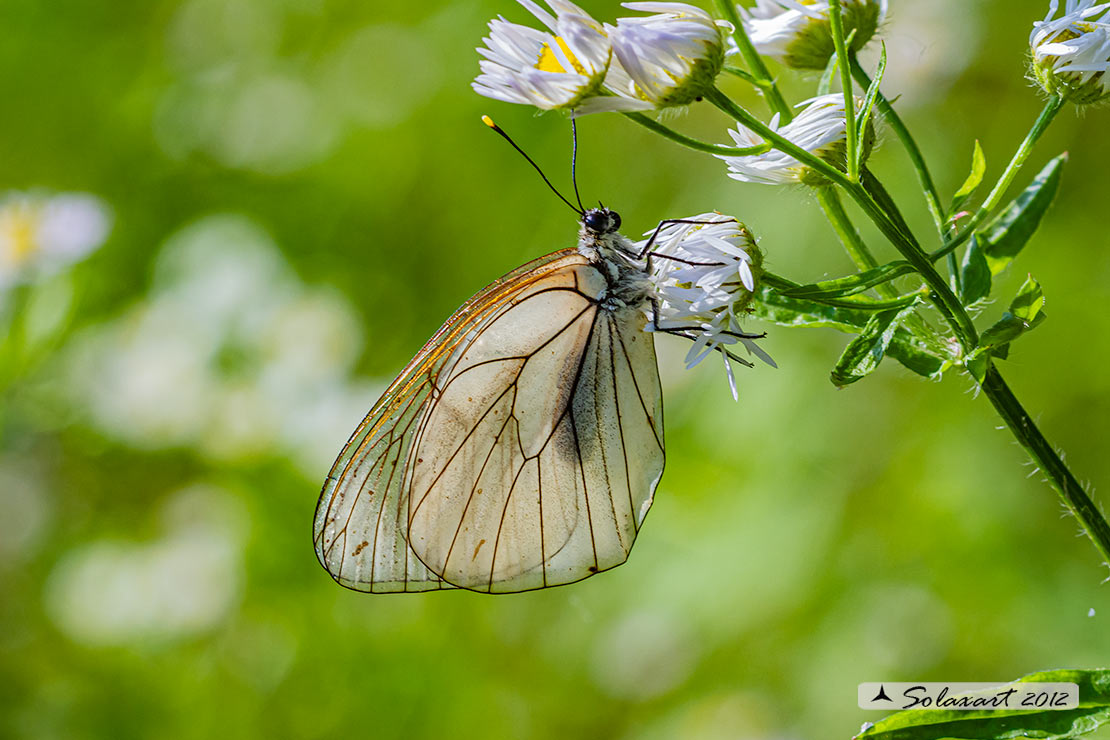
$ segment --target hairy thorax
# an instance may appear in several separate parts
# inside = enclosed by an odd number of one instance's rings
[[[644,262],[636,257],[635,247],[628,239],[618,233],[598,234],[585,227],[580,230],[578,252],[600,271],[606,281],[607,287],[597,300],[603,309],[614,311],[624,308],[643,308],[650,301],[653,291]]]

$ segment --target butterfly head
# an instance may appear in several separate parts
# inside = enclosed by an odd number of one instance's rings
[[[614,233],[621,227],[621,218],[618,213],[604,207],[586,209],[582,216],[581,221],[586,230],[598,236]]]

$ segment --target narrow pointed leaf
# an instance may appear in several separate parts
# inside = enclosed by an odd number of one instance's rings
[[[830,328],[847,333],[859,333],[866,324],[869,314],[862,311],[831,307],[806,300],[787,297],[762,285],[757,300],[752,304],[755,317],[787,327]],[[926,377],[933,377],[945,367],[951,364],[953,359],[944,347],[932,345],[903,327],[898,327],[886,352],[916,374]]]
[[[836,298],[855,294],[915,271],[909,262],[899,260],[854,275],[836,279],[803,285],[783,291],[784,296],[795,298]]]
[[[986,160],[979,141],[977,139],[974,145],[971,170],[967,178],[953,197],[953,201],[949,211],[952,215],[963,206],[982,182],[986,168]]]
[[[968,248],[965,253],[961,268],[960,297],[964,305],[969,305],[988,296],[991,290],[992,282],[992,274],[986,258],[982,250],[979,234],[973,234]]]
[[[865,95],[858,118],[858,132],[857,139],[861,144],[857,149],[856,155],[857,159],[857,170],[863,159],[867,131],[879,91],[879,87],[886,69],[887,57],[885,43],[882,43],[880,57],[875,75]]]
[[[1066,152],[1050,161],[1034,179],[1032,183],[997,217],[981,230],[983,237],[982,248],[992,274],[998,274],[1013,260],[1029,241],[1058,191],[1063,165],[1067,158]]]
[[[858,336],[846,348],[831,374],[831,381],[839,387],[844,387],[861,379],[875,370],[884,356],[901,322],[915,307],[911,306],[903,309],[894,309],[873,314]]]
[[[916,709],[897,712],[867,727],[856,736],[855,740],[1007,740],[1019,738],[1038,738],[1042,740],[1066,740],[1090,733],[1110,721],[1110,669],[1072,670],[1065,669],[1030,674],[1010,685],[1018,689],[1017,696],[1021,696],[1021,683],[1076,683],[1079,688],[1079,708],[1066,710],[1035,709],[1031,710],[1009,709],[974,710]]]
[[[864,312],[818,304],[809,300],[791,298],[762,284],[758,289],[757,299],[753,302],[752,307],[756,317],[784,326],[793,327],[831,328],[848,333],[858,333],[867,322],[868,314]]]
[[[865,296],[855,295],[834,298],[830,298],[817,295],[810,295],[805,299],[822,305],[866,311],[877,311],[908,306],[923,295],[923,291],[916,291],[889,299],[878,299]],[[761,277],[763,283],[778,292],[786,293],[803,286],[768,271],[764,271]]]
[[[823,96],[830,93],[833,79],[835,79],[838,68],[838,57],[834,54],[832,54],[820,79],[817,90],[817,96]]]

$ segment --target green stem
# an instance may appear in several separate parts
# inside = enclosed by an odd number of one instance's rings
[[[958,234],[929,256],[934,260],[949,254],[966,241],[980,224],[997,206],[1020,170],[1030,155],[1036,143],[1057,115],[1063,105],[1063,98],[1054,95],[1048,101],[987,198],[965,226]]]
[[[793,119],[793,112],[782,95],[759,54],[747,34],[738,13],[734,0],[716,0],[716,5],[722,17],[734,27],[733,36],[737,43],[740,54],[752,74],[752,82],[762,90],[772,110],[780,114],[781,121],[785,124]]]
[[[831,31],[835,45],[844,97],[844,107],[846,123],[846,159],[848,167],[848,178],[854,182],[859,180],[858,163],[856,154],[858,146],[852,80],[845,40],[839,0],[832,0],[829,4],[829,15]]]
[[[722,71],[740,78],[758,87],[762,87],[762,83],[749,73],[743,69],[729,65],[722,66]]]
[[[928,209],[940,236],[944,238],[944,222],[943,213],[938,192],[922,153],[908,129],[889,101],[879,92],[876,97],[876,103],[888,125],[898,138],[910,159],[912,165],[916,172],[923,191]],[[852,73],[860,87],[868,90],[872,81],[853,53],[849,57]]]
[[[1059,493],[1066,507],[1082,524],[1087,534],[1106,562],[1110,563],[1110,526],[1061,458],[1038,429],[992,363],[987,370],[981,388],[1014,436],[1048,477],[1051,484]]]
[[[864,166],[861,171],[860,184],[868,194],[886,213],[894,223],[904,234],[912,236],[912,231],[893,199],[881,182],[871,171],[868,167]]]
[[[838,191],[832,185],[814,188],[819,203],[824,211],[826,216],[852,260],[862,272],[879,266],[878,262],[860,236],[843,207]],[[925,288],[901,296],[891,283],[883,283],[873,289],[885,299],[886,308],[904,307],[929,290]],[[906,318],[905,327],[927,343],[935,332],[920,315],[915,313]]]
[[[706,99],[749,129],[806,166],[820,173],[845,190],[922,277],[932,291],[931,298],[955,333],[965,351],[971,353],[977,347],[978,333],[964,308],[943,277],[937,272],[930,259],[911,234],[900,228],[874,200],[861,185],[848,179],[845,174],[824,160],[797,146],[771,129],[718,90],[714,89],[706,94]]]
[[[737,156],[751,156],[765,153],[773,148],[770,143],[764,143],[750,147],[730,147],[702,141],[677,132],[641,113],[633,112],[626,112],[625,116],[643,126],[677,143],[692,149],[716,155]]]
[[[826,216],[844,247],[855,265],[862,271],[875,268],[879,264],[860,236],[843,207],[842,202],[836,189],[829,185],[812,188]],[[878,288],[889,288],[885,284]]]

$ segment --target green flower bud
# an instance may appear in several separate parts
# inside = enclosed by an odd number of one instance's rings
[[[797,69],[824,69],[835,52],[829,17],[830,9],[828,0],[802,0],[796,3],[785,3],[778,0],[757,0],[756,6],[749,10],[741,8],[745,29],[758,52],[778,59],[789,67]],[[887,0],[841,0],[841,16],[846,38],[852,34],[850,47],[858,51],[874,36],[885,17],[887,6]]]
[[[1035,23],[1030,38],[1033,77],[1049,95],[1058,95],[1070,102],[1080,105],[1092,104],[1110,98],[1110,31],[1110,12],[1105,5],[1096,5],[1090,0],[1069,0],[1064,15],[1054,20],[1058,5],[1054,2],[1046,19]]]

